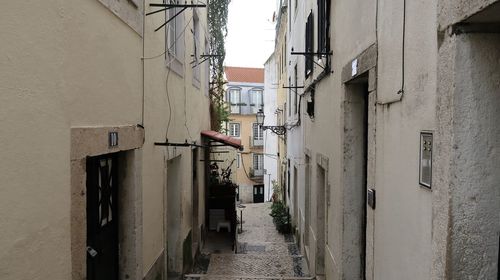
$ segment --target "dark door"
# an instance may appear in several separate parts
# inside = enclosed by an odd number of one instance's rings
[[[117,164],[116,155],[107,155],[103,156],[90,158],[87,161],[87,280],[118,280],[118,241],[117,184]]]
[[[264,202],[264,185],[254,185],[253,188],[253,202],[256,203],[260,203]]]

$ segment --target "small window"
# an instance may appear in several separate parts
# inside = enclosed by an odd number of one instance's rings
[[[240,124],[238,123],[229,123],[229,135],[233,137],[240,137]]]
[[[240,164],[241,156],[238,152],[236,160],[236,164],[237,168],[240,168]]]

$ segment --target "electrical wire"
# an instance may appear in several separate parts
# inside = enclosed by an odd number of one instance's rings
[[[241,157],[242,167],[246,176],[249,180],[252,180],[248,174],[246,170],[246,168],[244,162],[243,153],[239,153]],[[249,154],[248,152],[247,154]]]

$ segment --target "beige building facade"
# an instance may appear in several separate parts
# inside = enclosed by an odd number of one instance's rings
[[[225,66],[226,83],[227,91],[226,98],[230,112],[229,121],[225,124],[227,133],[230,136],[241,140],[244,150],[238,152],[236,160],[236,180],[235,182],[238,186],[238,200],[244,203],[264,202],[266,196],[270,191],[264,187],[264,136],[262,128],[257,125],[256,120],[256,115],[259,110],[263,108],[264,80],[264,68],[255,68],[235,67]]]
[[[208,38],[206,8],[188,8],[169,24],[154,31],[174,15],[163,12],[145,17],[145,13],[161,9],[149,6],[152,1],[126,1],[93,0],[87,1],[10,2],[0,12],[0,53],[0,88],[2,104],[0,114],[3,125],[0,136],[2,164],[0,170],[0,245],[4,248],[0,254],[0,279],[167,279],[167,274],[176,277],[187,269],[202,242],[205,220],[204,190],[203,143],[200,132],[209,129],[208,66],[199,56],[207,52]],[[191,145],[176,147],[164,145],[184,142]]]
[[[280,3],[278,7],[278,11],[276,15],[276,38],[274,55],[276,64],[277,90],[277,96],[276,125],[281,126],[286,126],[288,117],[287,96],[291,91],[283,87],[288,83],[287,79],[288,75],[287,58],[287,32],[288,12],[286,3]],[[277,182],[280,187],[281,199],[284,200],[287,189],[287,176],[288,172],[287,161],[287,148],[286,144],[287,134],[278,136],[278,145],[277,149],[278,153],[278,178]]]
[[[498,172],[493,172],[500,162],[498,155],[498,126],[492,123],[498,116],[498,67],[499,45],[498,41],[499,1],[442,1],[432,4],[420,2],[383,0],[373,2],[359,1],[323,1],[282,1],[281,14],[288,10],[286,39],[288,84],[297,87],[297,96],[287,95],[287,151],[286,156],[289,174],[282,184],[291,190],[285,195],[294,221],[296,238],[312,272],[327,279],[496,279],[498,275],[500,216],[500,194]],[[282,50],[278,32],[276,53]]]

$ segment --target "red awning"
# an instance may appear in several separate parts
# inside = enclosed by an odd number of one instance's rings
[[[202,131],[201,134],[202,136],[206,137],[223,144],[236,148],[240,150],[244,150],[240,139],[236,139],[227,135],[225,135],[215,131],[211,131],[207,130],[208,131]]]

